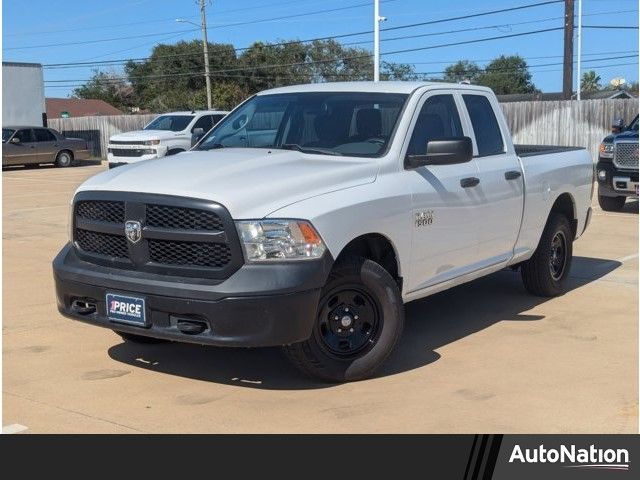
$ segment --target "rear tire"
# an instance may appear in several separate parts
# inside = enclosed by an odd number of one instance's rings
[[[120,336],[126,342],[134,343],[139,344],[156,344],[169,342],[167,340],[150,337],[114,330],[114,332]]]
[[[569,273],[572,261],[572,252],[573,234],[569,221],[564,215],[552,212],[548,220],[537,248],[533,256],[522,264],[521,275],[526,289],[533,295],[548,297],[558,296],[564,292],[564,284]]]
[[[622,196],[612,197],[598,195],[598,201],[600,208],[604,211],[621,211],[625,204],[626,197]]]
[[[370,376],[386,360],[397,344],[401,336],[404,322],[404,308],[399,288],[393,277],[379,264],[361,257],[349,257],[334,266],[322,291],[312,335],[308,340],[284,347],[285,352],[294,365],[307,375],[329,382],[341,382],[361,380]]]
[[[66,151],[61,151],[61,153],[60,151],[56,157],[55,164],[55,165],[62,168],[71,166],[73,162],[73,156],[70,152]]]

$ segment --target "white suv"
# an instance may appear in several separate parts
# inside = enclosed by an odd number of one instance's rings
[[[188,150],[191,146],[194,135],[198,137],[202,136],[221,120],[229,112],[223,111],[190,111],[186,112],[176,112],[160,115],[141,130],[117,134],[110,137],[108,148],[108,156],[109,168],[140,161],[158,158],[179,153]]]

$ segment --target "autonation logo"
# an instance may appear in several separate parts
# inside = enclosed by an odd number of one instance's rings
[[[546,448],[543,444],[534,449],[528,448],[522,449],[519,444],[515,444],[508,463],[561,463],[563,467],[570,468],[598,469],[603,470],[629,470],[630,463],[629,458],[629,453],[627,449],[604,449],[591,445],[587,448],[578,448],[574,445],[567,446],[561,444],[559,448]]]

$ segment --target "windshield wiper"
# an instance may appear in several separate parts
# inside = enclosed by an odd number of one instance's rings
[[[224,145],[220,143],[214,143],[214,144],[206,146],[207,147],[203,146],[200,147],[196,150],[202,150],[207,151],[205,150],[220,149],[225,148],[225,145]]]
[[[324,154],[329,155],[340,156],[341,154],[332,150],[326,149],[310,148],[302,147],[297,144],[283,144],[279,147],[274,147],[279,149],[288,150],[294,150],[299,151],[303,153],[318,154]]]

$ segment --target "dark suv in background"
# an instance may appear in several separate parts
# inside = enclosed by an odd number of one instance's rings
[[[606,211],[618,211],[622,209],[627,197],[638,197],[638,115],[627,127],[621,119],[612,126],[612,134],[606,137],[600,145],[598,161],[596,168],[598,183],[598,198],[600,207]]]

